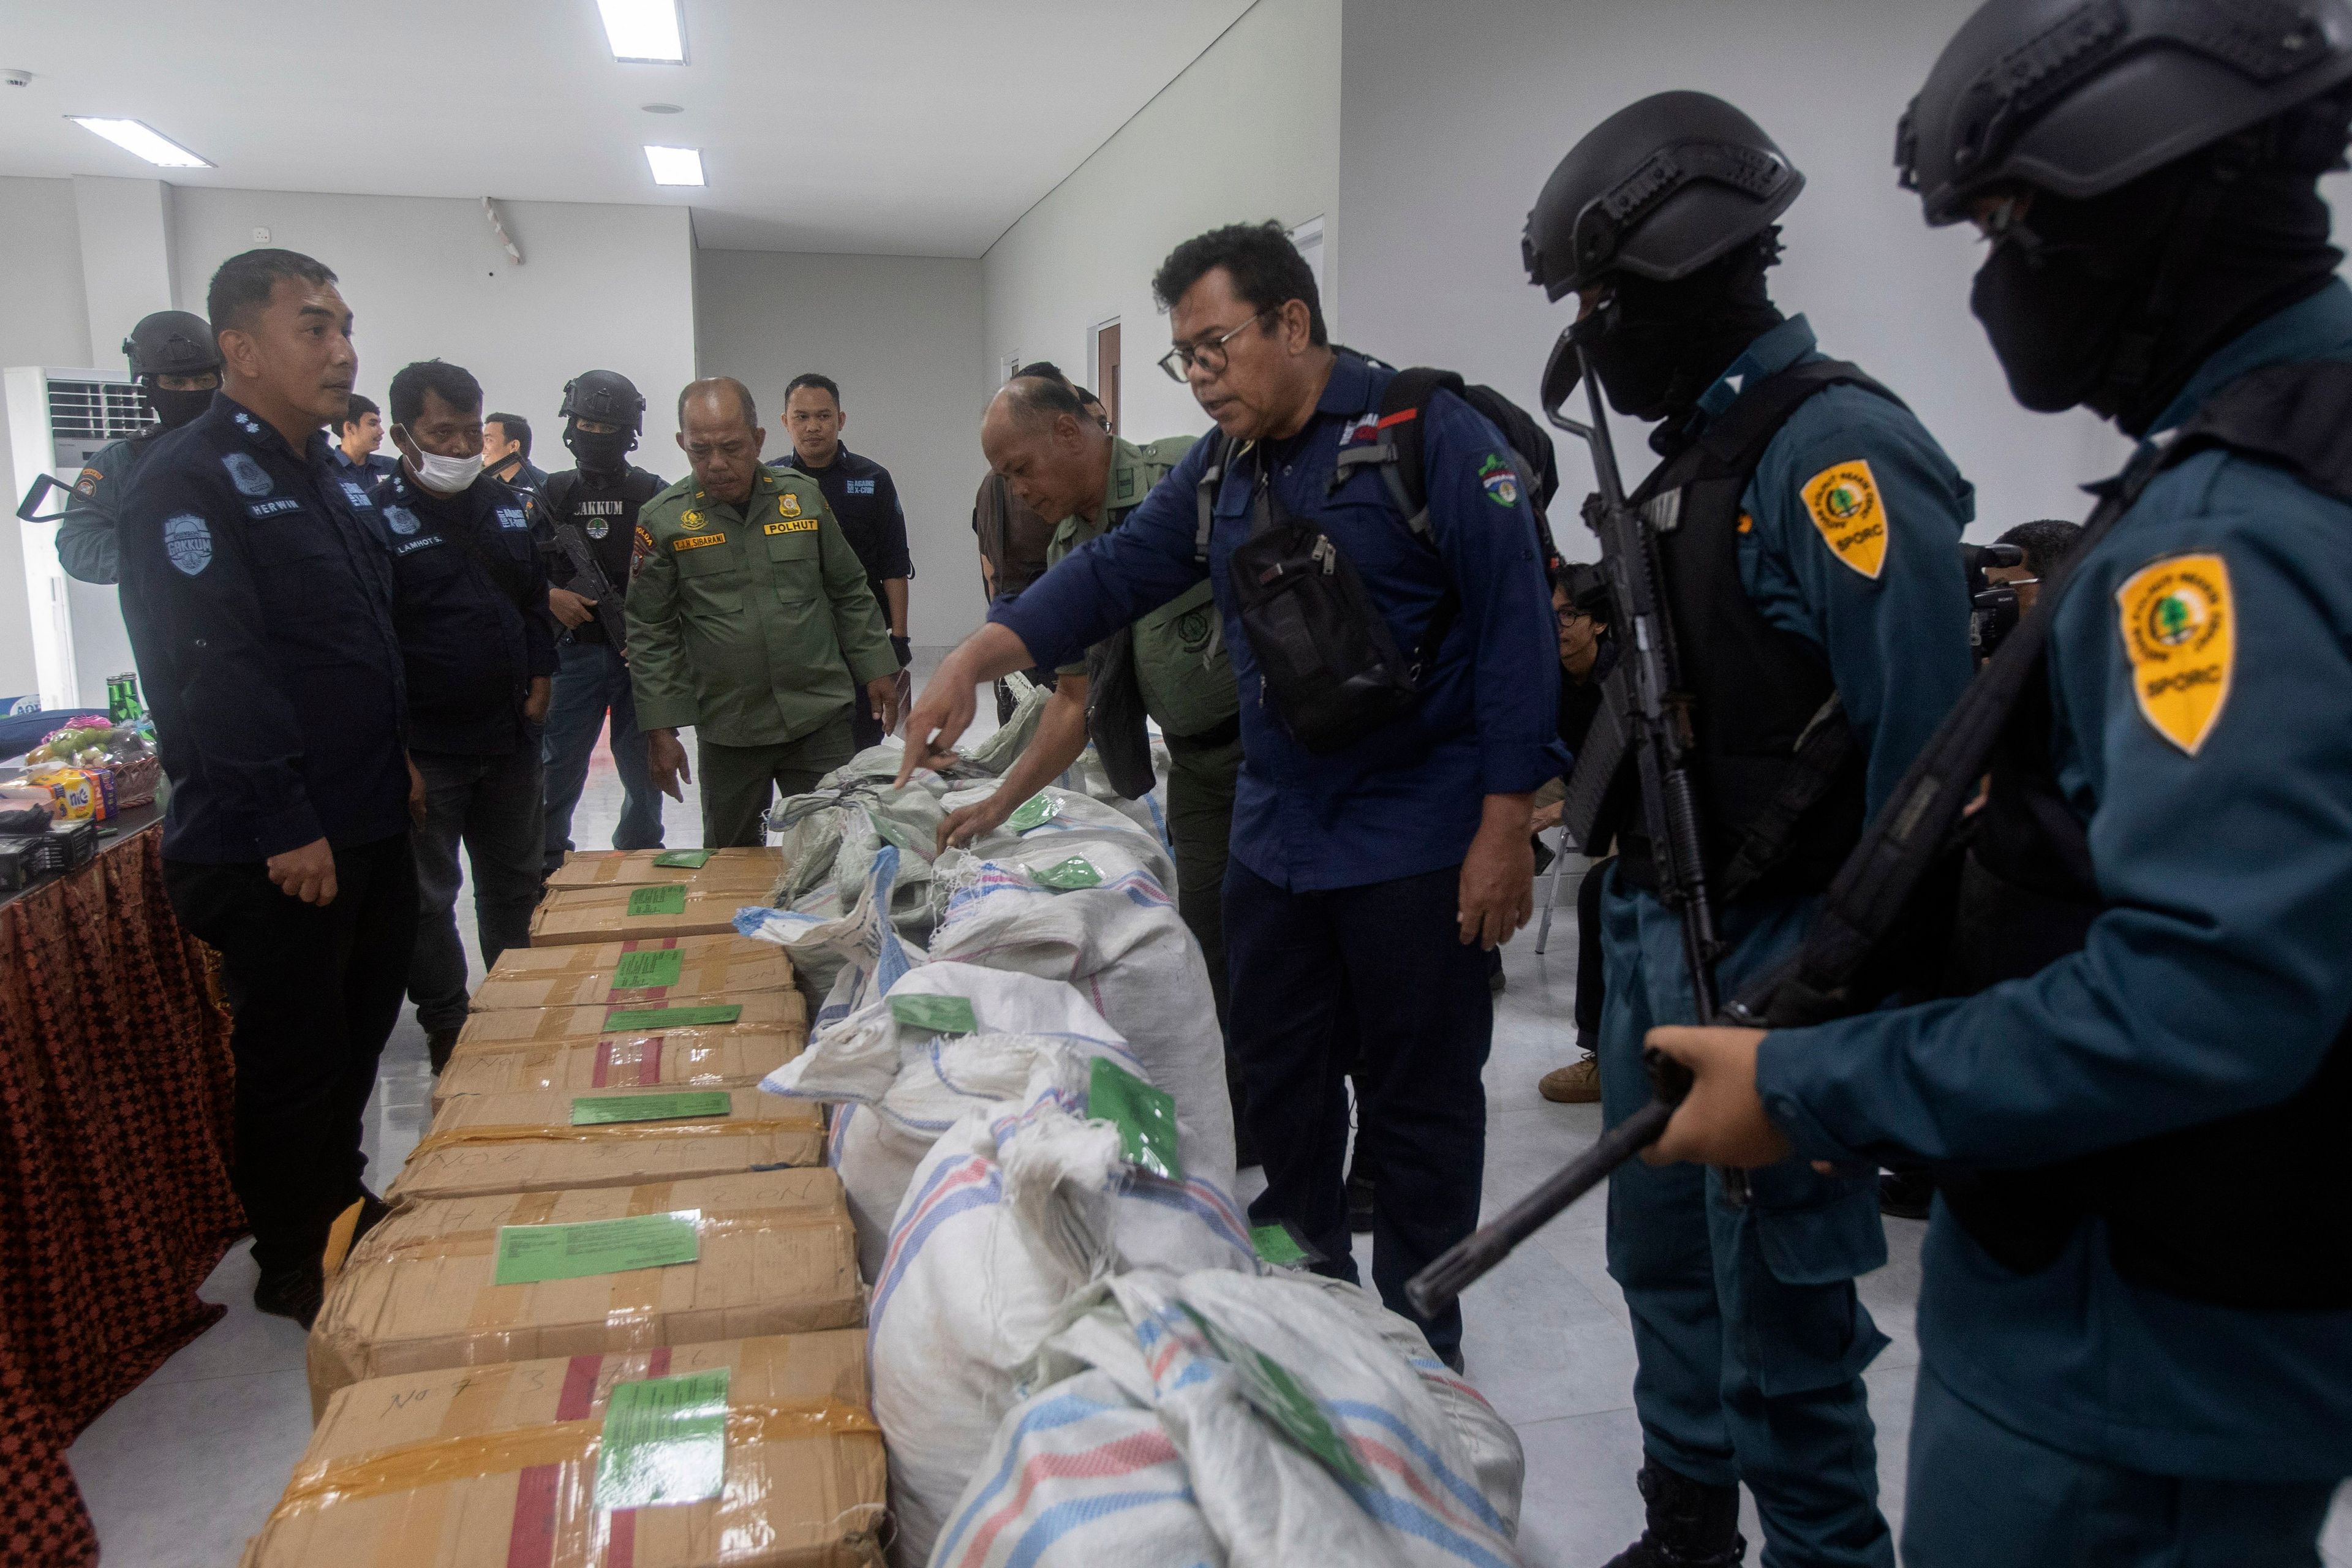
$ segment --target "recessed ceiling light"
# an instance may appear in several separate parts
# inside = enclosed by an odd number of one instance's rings
[[[686,58],[682,23],[677,0],[597,0],[609,47],[616,60],[625,63],[684,64]]]
[[[641,106],[642,110],[648,113],[666,115],[682,113],[682,106],[669,103],[650,103]]]
[[[136,120],[70,116],[67,118],[157,166],[182,168],[212,168],[213,164]]]
[[[700,154],[698,149],[647,145],[644,148],[656,184],[674,186],[704,186],[706,183]]]

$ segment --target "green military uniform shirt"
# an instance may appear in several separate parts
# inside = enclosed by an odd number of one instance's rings
[[[856,688],[899,668],[862,566],[813,479],[762,468],[742,508],[709,499],[690,476],[662,490],[640,509],[637,544],[644,557],[626,595],[625,615],[638,724],[646,731],[696,726],[701,740],[725,746],[778,745],[818,730],[853,701]]]
[[[116,440],[91,456],[77,478],[60,523],[57,544],[61,563],[68,574],[87,584],[110,584],[119,582],[119,552],[116,534],[117,511],[133,469],[152,446],[150,438]]]
[[[1237,686],[1222,638],[1222,623],[1210,584],[1205,581],[1133,624],[1135,669],[1146,710],[1164,733],[1182,737],[1202,734],[1236,716],[1239,705]],[[1047,551],[1048,566],[1120,522],[1183,457],[1198,438],[1176,436],[1141,446],[1114,436],[1100,524],[1074,514],[1058,523]],[[1083,663],[1061,672],[1085,674]]]

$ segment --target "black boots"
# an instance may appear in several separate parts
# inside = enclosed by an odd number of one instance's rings
[[[1647,1508],[1646,1528],[1638,1541],[1609,1563],[1605,1568],[1736,1568],[1744,1559],[1746,1542],[1738,1531],[1738,1487],[1711,1486],[1691,1479],[1647,1458],[1636,1479]]]

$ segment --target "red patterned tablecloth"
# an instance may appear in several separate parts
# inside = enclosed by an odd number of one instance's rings
[[[98,1563],[96,1534],[65,1460],[65,1449],[91,1421],[223,1314],[195,1291],[244,1226],[226,1173],[233,1075],[226,1012],[213,999],[204,947],[179,927],[163,893],[159,832],[151,826],[109,847],[89,867],[0,907],[0,1565],[71,1568]]]

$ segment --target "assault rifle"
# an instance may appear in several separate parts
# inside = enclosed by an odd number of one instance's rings
[[[623,602],[595,560],[576,523],[550,518],[552,537],[577,574],[570,590],[595,600],[594,614],[616,655],[625,653],[625,622],[623,611]]]
[[[1697,810],[1688,760],[1695,743],[1669,617],[1661,590],[1655,532],[1675,526],[1680,496],[1675,491],[1634,508],[1627,501],[1612,444],[1601,386],[1571,328],[1560,336],[1544,374],[1542,403],[1549,423],[1589,444],[1599,489],[1585,504],[1584,518],[1600,541],[1620,658],[1603,685],[1601,705],[1570,774],[1561,818],[1573,843],[1590,848],[1606,839],[1630,752],[1660,902],[1678,914],[1698,1022],[1712,1023],[1719,1013],[1713,970],[1722,947],[1702,863]],[[1435,1260],[1406,1284],[1407,1296],[1423,1314],[1440,1310],[1544,1225],[1658,1139],[1693,1081],[1687,1069],[1654,1051],[1646,1058],[1656,1096],[1528,1196]],[[1575,422],[1561,412],[1580,378],[1589,393],[1590,423]],[[1736,1200],[1745,1187],[1725,1173]]]

